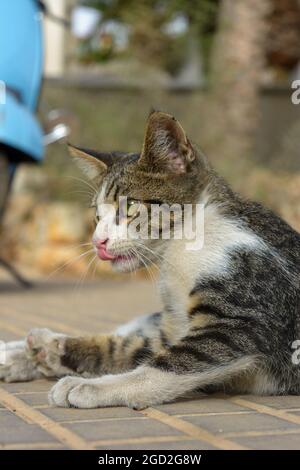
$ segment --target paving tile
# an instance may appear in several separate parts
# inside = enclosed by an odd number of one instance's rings
[[[63,445],[55,442],[42,442],[36,441],[33,443],[24,443],[6,444],[0,445],[0,450],[69,450],[68,448],[64,448]]]
[[[26,422],[22,419],[16,415],[12,412],[8,410],[2,410],[0,416],[1,422],[1,426],[3,426],[5,431],[6,427],[11,427],[11,426],[16,428],[18,426],[25,424]]]
[[[43,391],[48,392],[53,385],[55,381],[53,380],[36,380],[38,381],[30,382],[25,382],[11,383],[7,384],[5,383],[1,383],[1,387],[7,390],[8,392],[13,393],[31,392],[36,391]]]
[[[44,324],[57,325],[70,331],[76,329],[93,333],[107,331],[117,324],[126,322],[137,315],[145,312],[145,304],[148,312],[159,310],[160,306],[151,283],[136,279],[132,282],[101,280],[86,283],[75,291],[77,280],[54,279],[53,281],[37,282],[34,290],[28,291],[6,288],[1,290],[0,309],[3,313],[5,322],[9,322],[26,331],[33,325],[35,317]],[[93,410],[80,410],[48,407],[47,395],[55,380],[41,380],[33,382],[0,385],[30,406],[41,406],[39,412],[89,441],[100,441],[96,444],[100,449],[181,450],[202,450],[214,448],[209,444],[193,439],[166,425],[127,408],[108,408]],[[215,434],[230,432],[237,433],[255,431],[276,433],[274,435],[250,436],[238,436],[230,439],[244,446],[256,449],[300,449],[300,434],[279,434],[284,431],[300,430],[300,426],[287,422],[282,419],[258,413],[248,408],[233,403],[225,396],[218,395],[206,396],[155,407],[165,413],[172,415],[179,415],[181,419],[199,426]],[[28,424],[17,416],[0,406],[0,449],[5,447],[12,448],[63,448],[64,446],[35,424]],[[264,397],[244,396],[246,400],[278,409],[290,410],[299,407],[299,411],[289,411],[296,415],[300,415],[300,397],[293,396],[281,397]],[[13,330],[3,330],[0,339],[13,340],[17,338]],[[126,438],[130,441],[121,445],[118,440]],[[100,440],[108,440],[108,446],[101,445]],[[140,295],[135,295],[138,289]]]
[[[20,399],[31,406],[47,405],[48,403],[48,393],[46,392],[39,392],[35,393],[30,393],[22,394],[22,393],[15,395]]]
[[[43,441],[44,442],[55,442],[55,439],[49,434],[42,430],[36,425],[24,425],[16,427],[16,429],[12,428],[8,428],[3,431],[1,431],[0,444],[25,443],[32,443],[34,449],[34,443]]]
[[[279,409],[300,408],[300,396],[291,395],[289,396],[250,396],[244,395],[246,396],[241,397],[252,402],[272,407],[273,408]]]
[[[263,450],[300,450],[300,431],[299,434],[294,434],[275,436],[264,436],[250,437],[246,437],[234,438],[235,441],[252,449]]]
[[[295,429],[299,427],[298,425],[291,423],[275,417],[255,413],[247,415],[223,416],[196,416],[184,417],[183,419],[204,428],[209,431],[216,434],[230,432],[262,431],[273,430],[275,429],[280,430]]]
[[[115,439],[130,438],[165,435],[183,435],[180,432],[166,425],[151,419],[134,419],[129,421],[131,422],[118,420],[100,423],[102,422],[66,424],[65,426],[82,437],[89,440]]]
[[[16,416],[12,413],[8,411],[1,411],[0,414],[1,424],[0,445],[8,444],[21,443],[47,442],[57,442],[52,436],[40,428],[36,425],[27,424],[20,418]]]
[[[88,409],[80,409],[60,408],[51,407],[40,410],[41,412],[49,417],[54,420],[58,422],[64,421],[65,422],[76,420],[92,420],[128,418],[143,419],[143,415],[131,409],[122,407],[112,408]]]
[[[210,397],[206,398],[202,398],[198,400],[183,401],[179,401],[175,403],[170,404],[166,404],[155,407],[164,412],[172,415],[183,414],[187,414],[212,413],[220,413],[227,412],[231,413],[243,411],[249,412],[248,409],[230,402],[221,398]]]
[[[196,440],[182,440],[178,441],[174,440],[175,441],[167,442],[144,443],[138,444],[136,443],[130,444],[101,446],[98,446],[97,449],[102,450],[164,450],[200,450],[216,450],[217,448],[204,442]]]

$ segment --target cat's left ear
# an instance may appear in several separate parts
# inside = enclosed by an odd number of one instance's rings
[[[181,175],[188,172],[195,158],[195,154],[193,148],[184,131],[180,123],[171,115],[158,111],[154,111],[149,116],[146,128],[144,143],[139,163],[140,165],[145,166],[156,172],[161,172],[173,175]]]
[[[76,147],[68,143],[68,149],[70,154],[74,159],[78,166],[89,179],[94,180],[100,179],[107,173],[107,169],[110,162],[109,158],[110,158],[109,154],[100,153],[93,150]]]

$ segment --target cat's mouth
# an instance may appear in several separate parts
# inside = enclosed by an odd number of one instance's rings
[[[106,246],[99,246],[101,247],[97,248],[97,254],[100,259],[106,261],[111,261],[112,263],[116,263],[124,261],[128,261],[132,260],[132,255],[126,255],[122,254],[118,255],[114,255],[108,252],[106,248]]]
[[[97,254],[100,259],[106,261],[110,260],[111,261],[115,260],[118,257],[115,255],[113,255],[108,252],[105,245],[100,245],[102,246],[97,247],[96,252],[97,250]]]

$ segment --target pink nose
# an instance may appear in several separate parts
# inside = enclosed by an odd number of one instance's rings
[[[98,249],[103,248],[105,247],[108,241],[108,237],[107,239],[103,239],[97,240],[94,241],[94,244]]]

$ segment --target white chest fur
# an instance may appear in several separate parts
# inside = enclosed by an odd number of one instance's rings
[[[168,260],[162,267],[161,272],[160,289],[163,302],[169,315],[174,315],[174,340],[184,336],[188,329],[188,317],[187,313],[190,297],[190,293],[196,283],[204,276],[217,276],[223,274],[230,274],[230,269],[229,256],[230,250],[244,246],[255,250],[262,249],[263,245],[259,237],[242,227],[235,221],[226,218],[219,213],[217,207],[210,205],[205,209],[204,218],[204,238],[202,248],[197,250],[188,250],[187,240],[172,240],[168,242],[168,247],[165,254],[165,259]]]

